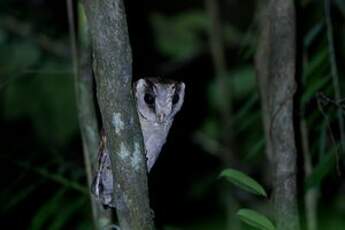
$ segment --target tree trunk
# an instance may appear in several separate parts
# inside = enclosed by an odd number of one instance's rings
[[[109,149],[114,179],[114,199],[116,203],[117,214],[121,230],[146,230],[154,228],[148,196],[147,177],[146,162],[144,154],[144,147],[142,135],[134,99],[132,93],[131,83],[132,77],[132,60],[126,21],[124,6],[122,0],[84,0],[85,9],[90,28],[91,40],[93,59],[93,68],[95,76],[97,88],[97,97],[102,117],[103,125],[107,135],[107,144]]]
[[[80,39],[79,44],[79,59],[76,58],[77,54],[75,54],[75,60],[79,60],[79,67],[76,75],[75,82],[76,96],[77,100],[79,121],[83,146],[84,157],[88,187],[89,189],[91,187],[92,179],[97,166],[97,158],[99,138],[99,128],[97,123],[96,106],[95,102],[96,102],[93,91],[94,90],[93,81],[90,44],[89,44],[86,21],[82,19],[85,17],[83,9],[79,9],[79,35]],[[98,230],[103,229],[107,226],[112,225],[112,213],[111,209],[104,209],[102,205],[99,203],[90,195],[91,205],[92,210],[94,227]],[[71,12],[73,7],[68,7]],[[72,18],[72,14],[70,14],[70,19]],[[70,24],[70,28],[74,27]],[[73,39],[75,42],[75,35]],[[69,21],[73,23],[73,20]],[[75,29],[73,29],[72,34]]]
[[[296,153],[295,136],[293,122],[293,98],[296,88],[295,76],[296,64],[296,45],[295,13],[294,2],[291,0],[270,0],[263,14],[264,19],[261,25],[261,34],[256,59],[256,69],[262,97],[263,112],[268,114],[265,120],[265,127],[268,149],[271,155],[271,160],[273,176],[273,201],[276,224],[278,230],[296,230],[300,229],[299,222],[297,205],[296,164]]]

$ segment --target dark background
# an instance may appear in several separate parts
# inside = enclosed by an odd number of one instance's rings
[[[31,0],[1,0],[0,5],[0,134],[1,157],[0,228],[5,229],[91,229],[91,215],[76,110],[67,14],[65,1]],[[215,82],[216,76],[209,44],[210,23],[204,1],[191,0],[181,1],[160,1],[156,0],[140,1],[129,0],[125,1],[130,39],[132,48],[134,79],[145,77],[159,77],[176,79],[186,82],[185,104],[176,118],[167,142],[158,161],[149,176],[151,206],[155,213],[155,220],[159,229],[226,229],[230,220],[237,218],[235,212],[227,212],[227,196],[233,196],[238,206],[256,209],[271,217],[269,209],[270,197],[265,199],[248,194],[217,177],[226,166],[216,151],[223,136],[219,90]],[[323,1],[306,1],[297,1],[298,19],[298,38],[301,70],[298,74],[299,94],[297,98],[296,119],[305,119],[309,128],[310,153],[312,154],[313,172],[309,177],[300,176],[301,220],[305,223],[303,203],[304,192],[314,188],[319,197],[317,208],[319,229],[342,229],[345,224],[345,188],[342,174],[336,172],[337,164],[342,168],[343,152],[335,150],[339,147],[339,131],[335,114],[336,106],[324,105],[325,115],[318,109],[316,93],[322,91],[333,100],[334,91],[331,80],[329,46],[334,45],[340,81],[340,89],[344,90],[345,25],[345,5],[343,1],[335,1],[331,11],[334,34],[333,45],[327,39],[327,27],[325,22]],[[234,136],[236,161],[230,166],[242,170],[263,184],[270,196],[271,182],[267,173],[268,163],[265,156],[260,104],[254,71],[254,58],[258,28],[257,11],[257,1],[249,0],[240,1],[218,0],[220,10],[227,68],[226,85],[232,92],[233,124],[230,131]],[[240,228],[248,229],[243,223]]]

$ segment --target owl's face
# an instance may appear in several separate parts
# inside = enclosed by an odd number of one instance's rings
[[[135,82],[134,86],[135,94],[137,102],[137,106],[139,114],[145,119],[154,123],[164,123],[171,120],[180,109],[183,103],[185,91],[185,85],[183,82],[167,81],[163,81],[156,79],[141,79]]]

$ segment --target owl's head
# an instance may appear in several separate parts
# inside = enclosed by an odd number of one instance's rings
[[[140,79],[134,83],[134,90],[137,102],[138,113],[147,120],[156,123],[164,123],[171,120],[176,114],[180,110],[184,100],[185,88],[185,84],[182,82],[178,82],[170,80],[166,80],[151,78],[147,78],[143,79]]]

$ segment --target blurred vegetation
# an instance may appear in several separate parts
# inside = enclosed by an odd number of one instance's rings
[[[2,176],[0,198],[1,228],[37,229],[92,229],[90,208],[82,155],[74,95],[72,66],[65,1],[40,0],[1,0],[0,7],[0,83],[1,165]],[[229,186],[226,181],[218,178],[219,173],[225,168],[218,155],[223,147],[221,143],[222,127],[220,116],[223,99],[218,89],[210,55],[208,36],[210,23],[203,1],[161,2],[152,0],[145,3],[126,0],[130,33],[134,57],[134,72],[140,75],[157,74],[186,81],[187,85],[186,104],[178,117],[163,153],[150,178],[151,199],[158,227],[168,230],[179,229],[226,229],[228,216],[222,194],[224,186]],[[334,100],[334,87],[332,82],[331,65],[337,65],[340,91],[344,97],[345,57],[345,2],[341,0],[332,0],[331,17],[334,39],[330,41],[327,36],[329,32],[325,17],[324,1],[318,0],[297,0],[298,18],[299,67],[297,77],[299,84],[296,100],[296,124],[302,121],[306,122],[311,169],[310,175],[304,177],[303,164],[301,158],[299,179],[302,222],[305,226],[304,194],[312,189],[317,190],[317,217],[318,229],[341,230],[345,224],[345,212],[344,153],[341,147],[340,134],[336,111],[340,106],[343,113],[343,102]],[[256,45],[257,23],[256,1],[237,1],[226,0],[219,1],[227,64],[226,85],[232,92],[233,111],[232,128],[236,146],[235,154],[239,161],[231,167],[239,168],[263,185],[268,194],[268,198],[254,197],[233,186],[228,196],[234,196],[242,208],[250,208],[271,217],[270,200],[271,182],[265,170],[268,164],[265,154],[260,102],[253,63]],[[299,153],[302,159],[302,138],[297,124],[297,140],[300,144]],[[253,229],[243,223],[240,229]],[[335,53],[330,52],[330,46],[335,46]]]

